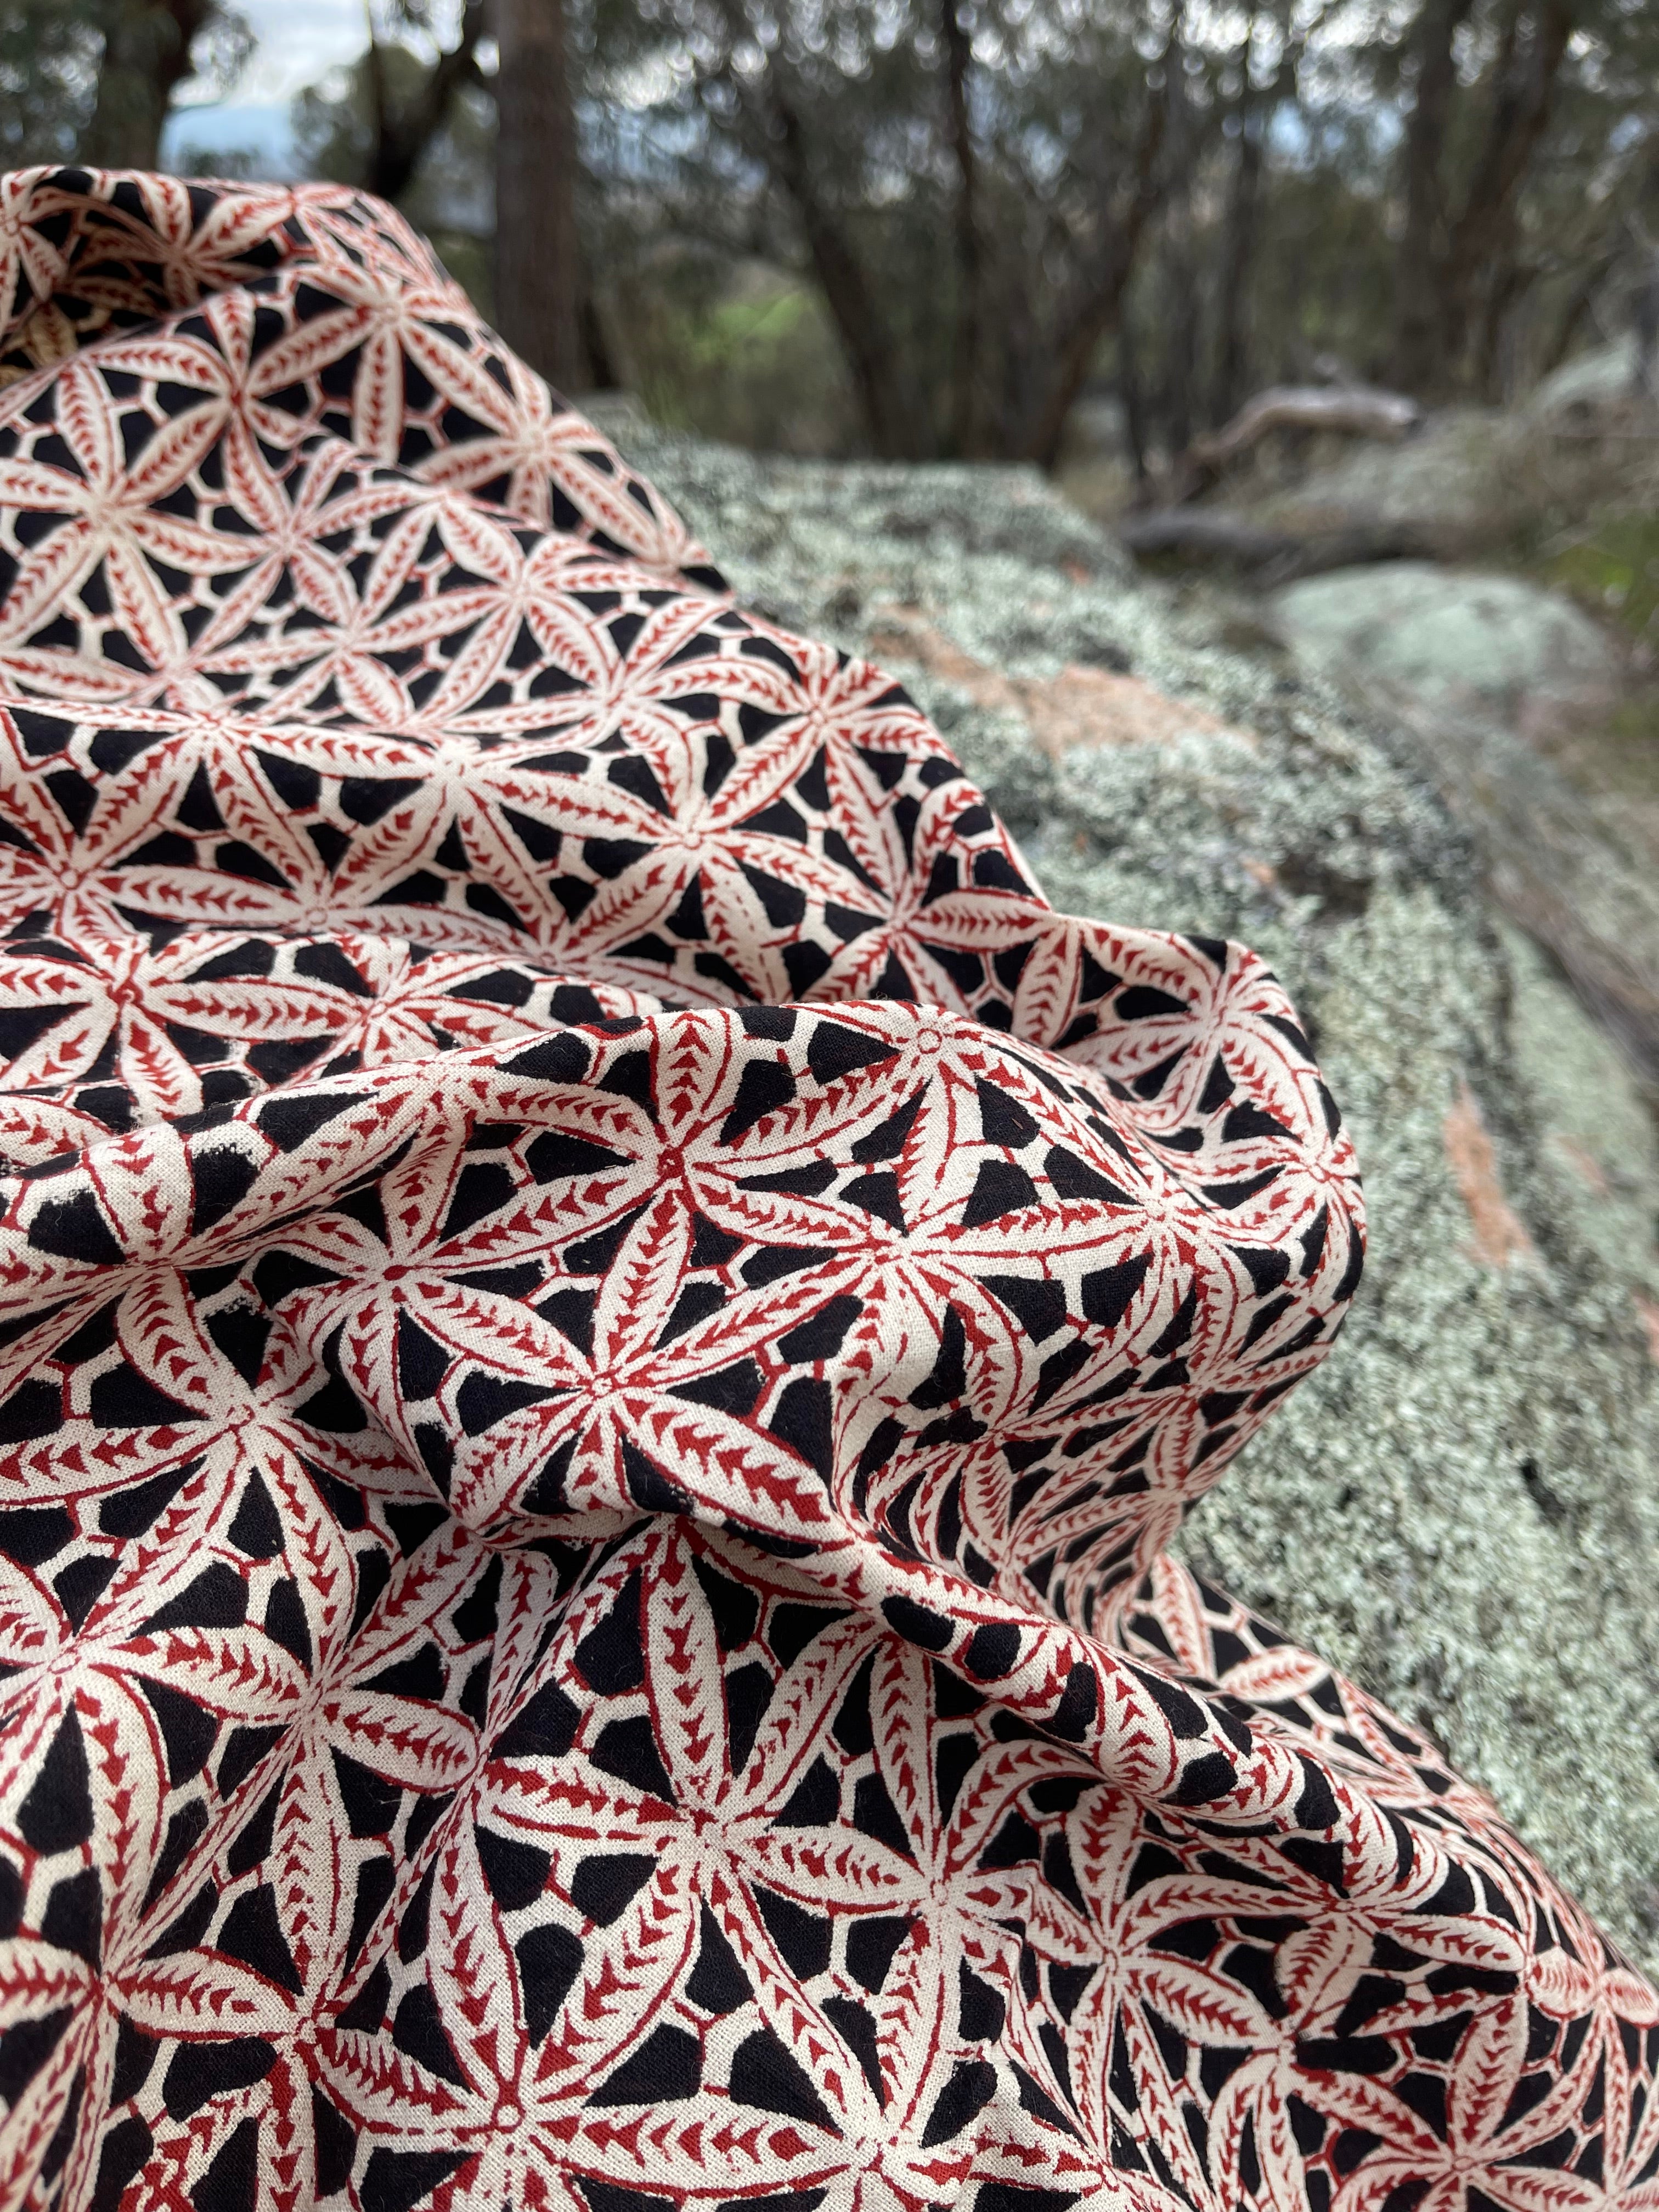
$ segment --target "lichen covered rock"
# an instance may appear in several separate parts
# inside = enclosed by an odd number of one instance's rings
[[[1455,1763],[1491,1790],[1528,1841],[1638,1957],[1659,1955],[1659,1160],[1651,1119],[1615,1050],[1534,950],[1487,903],[1471,846],[1434,796],[1413,736],[1360,718],[1269,651],[1229,647],[1219,628],[1133,579],[1113,544],[1025,471],[777,462],[666,437],[626,416],[605,423],[713,547],[746,601],[782,623],[880,654],[909,684],[1009,821],[1049,896],[1067,910],[1246,939],[1271,958],[1305,1015],[1365,1167],[1372,1235],[1368,1274],[1342,1346],[1190,1518],[1186,1553],[1437,1735]],[[1135,710],[1112,737],[1108,693],[1078,682],[1089,669],[1133,679],[1169,711]],[[1054,741],[1051,719],[1082,697],[1086,742]]]
[[[1565,595],[1511,575],[1443,569],[1431,562],[1402,561],[1345,568],[1295,583],[1275,595],[1272,609],[1296,646],[1338,654],[1430,702],[1470,702],[1517,720],[1535,700],[1565,702],[1610,698],[1620,679],[1617,655],[1603,633]]]

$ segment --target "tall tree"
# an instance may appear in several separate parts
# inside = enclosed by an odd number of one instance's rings
[[[1576,14],[1574,0],[1546,0],[1528,10],[1516,6],[1507,19],[1493,74],[1495,79],[1486,131],[1462,207],[1450,228],[1440,270],[1443,367],[1460,368],[1481,287],[1499,295],[1515,284],[1517,201],[1547,125]]]
[[[1404,142],[1404,221],[1396,265],[1395,380],[1408,391],[1439,395],[1462,380],[1469,336],[1480,320],[1481,295],[1498,295],[1496,311],[1488,313],[1480,351],[1489,362],[1496,354],[1500,314],[1518,286],[1515,258],[1520,200],[1547,126],[1577,8],[1575,0],[1510,0],[1498,20],[1492,58],[1468,90],[1460,89],[1457,49],[1460,34],[1478,28],[1474,0],[1425,0],[1415,28],[1415,90]],[[1459,160],[1460,143],[1474,144],[1474,160]],[[1484,126],[1472,112],[1478,101],[1485,106]]]
[[[449,46],[437,42],[431,0],[383,0],[369,11],[369,41],[354,65],[332,81],[302,90],[293,106],[295,149],[307,173],[356,185],[400,206],[429,238],[487,314],[492,312],[489,278],[495,125],[492,83],[478,67],[477,49],[487,30],[487,0],[462,0]]]
[[[1168,174],[1163,155],[1170,103],[1172,73],[1180,68],[1182,8],[1178,4],[1172,15],[1161,58],[1149,78],[1129,170],[1098,210],[1097,244],[1074,283],[1061,312],[1054,370],[1043,405],[1018,451],[1048,471],[1056,465],[1068,416],[1084,387],[1101,343],[1117,320],[1144,235],[1168,190]]]
[[[176,89],[193,74],[192,49],[202,34],[227,19],[216,0],[104,0],[100,11],[105,41],[98,73],[96,102],[79,148],[80,158],[95,166],[151,169],[159,167],[161,136]]]
[[[1054,463],[1067,418],[1110,329],[1146,229],[1168,183],[1162,150],[1169,70],[1143,55],[1170,0],[1079,9],[1041,0],[646,0],[641,13],[680,39],[690,100],[669,104],[662,120],[683,141],[678,173],[719,173],[730,197],[764,202],[779,245],[805,260],[831,318],[872,450],[913,459],[952,452]],[[984,98],[972,97],[983,67]]]
[[[1247,398],[1250,363],[1249,313],[1265,191],[1267,141],[1277,113],[1297,97],[1299,69],[1309,42],[1340,2],[1327,0],[1316,17],[1294,28],[1295,0],[1284,0],[1275,10],[1279,55],[1272,77],[1265,86],[1254,82],[1253,65],[1259,30],[1257,8],[1250,6],[1237,57],[1238,88],[1235,105],[1236,149],[1218,237],[1219,258],[1213,371],[1208,410],[1212,427],[1227,421]]]
[[[969,94],[973,43],[959,0],[941,0],[941,25],[947,61],[948,133],[957,174],[954,225],[958,297],[952,392],[951,443],[958,457],[972,457],[979,447],[981,396],[985,258],[980,226],[978,161],[973,135]]]
[[[1439,351],[1439,289],[1437,279],[1444,197],[1443,164],[1451,106],[1456,87],[1455,39],[1471,12],[1474,0],[1425,0],[1414,28],[1414,91],[1404,141],[1404,222],[1395,269],[1395,379],[1407,391],[1425,390],[1437,372]]]
[[[780,65],[770,60],[765,72],[768,114],[765,142],[771,172],[793,205],[820,285],[838,328],[878,453],[894,459],[915,454],[920,428],[911,380],[884,308],[844,225],[832,207],[808,143],[799,104],[783,82]]]
[[[1200,168],[1199,119],[1187,94],[1182,57],[1173,55],[1169,68],[1170,82],[1165,94],[1167,153],[1172,181],[1164,198],[1158,237],[1158,274],[1165,302],[1162,375],[1164,414],[1171,453],[1183,452],[1191,441],[1200,364],[1201,306],[1193,185]]]
[[[564,0],[494,0],[494,26],[499,56],[495,87],[497,112],[495,313],[502,336],[520,356],[562,392],[580,392],[590,382],[590,360],[583,329],[583,286],[577,214],[577,189],[580,163]]]
[[[601,376],[607,329],[635,386],[678,418],[822,449],[1056,461],[1074,401],[1107,373],[1131,285],[1135,326],[1121,368],[1144,458],[1231,414],[1261,382],[1304,377],[1322,354],[1428,397],[1525,385],[1559,349],[1607,321],[1647,145],[1659,138],[1659,8],[1620,0],[1244,0],[1243,11],[1180,10],[1178,0],[373,0],[384,32],[335,106],[313,98],[300,130],[316,168],[397,194],[482,301],[491,298],[492,185],[499,182],[499,290],[487,308],[535,361],[573,389]],[[481,27],[500,34],[500,75],[478,70]],[[596,299],[576,243],[578,213],[604,287]],[[0,0],[5,19],[55,0]]]

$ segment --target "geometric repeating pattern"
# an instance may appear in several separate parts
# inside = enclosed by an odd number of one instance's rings
[[[0,182],[0,2203],[96,2212],[416,2212],[714,2211],[1563,2212],[1659,2204],[1659,2002],[1426,1742],[1164,1553],[1183,1510],[1333,1341],[1360,1274],[1362,1216],[1352,1150],[1279,984],[1245,950],[1057,916],[936,732],[880,672],[745,616],[657,494],[500,346],[398,217],[356,195],[51,169]]]

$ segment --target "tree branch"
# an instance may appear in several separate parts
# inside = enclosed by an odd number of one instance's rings
[[[215,0],[108,0],[104,13],[106,27],[94,108],[79,147],[79,158],[94,166],[153,169],[159,166],[161,140],[175,88],[190,74],[191,46],[215,15]]]
[[[388,102],[383,47],[372,34],[366,63],[374,141],[364,182],[367,190],[394,204],[407,189],[429,144],[443,128],[453,97],[465,84],[482,82],[475,52],[484,29],[485,0],[466,0],[456,46],[441,53],[414,97],[396,110]]]
[[[1066,422],[1086,378],[1097,346],[1117,313],[1146,226],[1160,204],[1166,188],[1160,160],[1170,113],[1171,71],[1179,66],[1182,9],[1177,6],[1161,58],[1162,84],[1149,89],[1126,205],[1103,210],[1103,246],[1092,276],[1062,322],[1055,347],[1055,367],[1048,398],[1027,440],[1024,455],[1048,471],[1054,465]]]
[[[787,93],[773,53],[766,52],[763,67],[764,112],[755,119],[755,149],[796,213],[821,289],[836,327],[872,444],[884,459],[920,459],[916,419],[907,400],[896,349],[852,244],[817,185],[799,110]],[[727,62],[720,73],[744,109],[753,107]],[[744,27],[734,0],[724,0],[727,28],[738,36]]]
[[[1554,87],[1573,27],[1573,0],[1545,0],[1526,52],[1517,58],[1514,34],[1507,35],[1486,140],[1463,209],[1449,238],[1443,283],[1446,312],[1459,324],[1467,309],[1466,294],[1475,272],[1486,262],[1504,225],[1550,113]]]

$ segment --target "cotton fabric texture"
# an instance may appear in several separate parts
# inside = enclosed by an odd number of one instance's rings
[[[94,2211],[710,2211],[1563,2212],[1659,2203],[1656,1999],[1419,1735],[1164,1551],[1185,1508],[1334,1340],[1362,1267],[1360,1188],[1340,1116],[1279,983],[1246,950],[1056,915],[938,734],[881,672],[745,615],[652,487],[502,349],[399,218],[361,196],[56,169],[4,179],[0,414],[0,2204]]]

